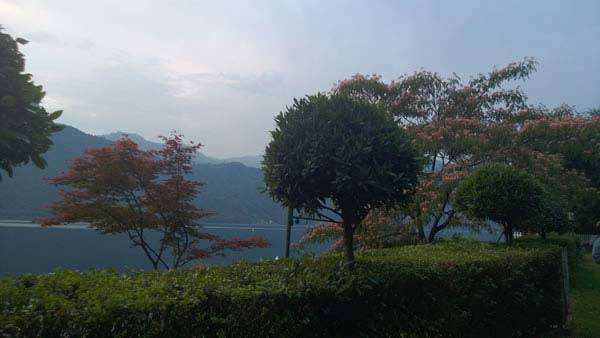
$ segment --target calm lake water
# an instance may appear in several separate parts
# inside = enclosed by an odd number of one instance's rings
[[[114,268],[122,270],[131,269],[147,269],[151,267],[140,247],[131,247],[128,237],[124,234],[102,234],[81,224],[43,228],[36,224],[20,221],[0,221],[0,276],[27,273],[43,273],[61,269],[89,270],[94,269]],[[226,238],[260,236],[272,242],[270,247],[246,250],[237,252],[229,251],[223,256],[214,257],[202,261],[201,264],[227,264],[243,260],[256,261],[284,256],[285,236],[285,226],[276,224],[251,226],[246,224],[208,224],[204,227],[212,233]],[[466,229],[455,228],[441,233],[442,236],[460,235],[466,237],[473,237],[493,242],[497,237],[497,233],[484,231],[476,233]],[[307,247],[302,252],[292,249],[292,255],[299,255],[307,252],[320,253],[328,249],[329,243]],[[308,227],[304,225],[293,225],[291,236],[292,243],[297,243]]]
[[[126,234],[102,234],[82,224],[44,228],[32,223],[19,221],[0,221],[0,276],[11,274],[52,272],[57,269],[70,269],[83,270],[108,268],[127,269],[147,269],[151,267],[140,247],[132,247]],[[226,264],[242,260],[255,261],[283,256],[285,244],[285,225],[259,225],[255,226],[240,224],[209,224],[204,227],[211,233],[228,238],[258,236],[265,238],[271,242],[270,248],[259,248],[235,252],[230,250],[223,256],[217,256],[201,262],[212,264]],[[291,235],[292,243],[297,243],[306,230],[306,226],[294,225]],[[329,245],[316,245],[306,248],[305,252],[323,252]],[[292,254],[299,255],[298,250],[292,250]]]

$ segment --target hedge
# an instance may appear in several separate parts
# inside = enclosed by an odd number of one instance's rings
[[[31,337],[110,337],[319,337],[477,336],[539,336],[564,323],[560,297],[560,252],[556,246],[539,246],[527,248],[512,248],[469,241],[453,241],[432,245],[410,246],[369,251],[357,255],[357,267],[351,274],[340,266],[341,256],[334,255],[257,263],[241,263],[226,267],[205,267],[171,271],[133,272],[124,274],[113,271],[78,272],[64,271],[37,276],[25,275],[0,280],[0,335]]]
[[[545,239],[535,236],[526,236],[518,240],[517,243],[521,245],[556,245],[563,248],[567,249],[568,260],[569,266],[569,270],[573,271],[575,265],[578,259],[581,255],[582,245],[580,240],[575,236],[567,234],[562,235],[554,233],[549,233]],[[573,277],[573,274],[570,275]]]

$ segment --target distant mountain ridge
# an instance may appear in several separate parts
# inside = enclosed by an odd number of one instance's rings
[[[259,155],[255,155],[253,156],[248,156],[234,157],[221,160],[223,162],[236,162],[244,164],[246,166],[256,168],[261,168],[263,157],[264,156]]]
[[[194,162],[201,163],[209,163],[213,164],[238,162],[250,167],[257,168],[261,167],[262,155],[253,155],[236,157],[221,159],[213,157],[207,156],[200,152],[194,157]],[[98,135],[111,141],[114,141],[121,138],[126,137],[137,143],[140,148],[144,150],[153,150],[158,149],[163,146],[160,143],[149,141],[144,138],[139,134],[119,131],[113,133]]]
[[[145,139],[140,135],[135,133],[131,133],[118,131],[112,133],[100,135],[97,136],[105,138],[111,141],[115,141],[124,137],[127,137],[133,141],[138,144],[139,148],[146,150],[154,150],[160,148],[162,144],[155,142],[149,141]]]
[[[159,149],[163,146],[160,143],[149,141],[145,139],[140,135],[135,133],[131,133],[118,131],[112,133],[101,135],[99,136],[107,139],[111,141],[115,141],[124,137],[127,137],[136,143],[137,143],[140,148],[144,150],[154,150]],[[221,161],[215,158],[209,157],[201,153],[197,153],[194,159],[194,162],[203,163],[218,163]]]
[[[224,160],[214,163],[202,163],[199,159],[194,165],[191,178],[205,183],[197,200],[198,206],[215,213],[206,221],[213,222],[244,223],[272,222],[281,223],[284,217],[283,209],[268,196],[262,192],[264,185],[261,170],[238,162],[228,162]],[[49,165],[43,171],[29,164],[16,168],[13,178],[4,178],[0,184],[0,219],[20,219],[27,220],[48,215],[47,206],[58,198],[58,189],[48,184],[46,179],[59,175],[67,169],[68,161],[82,154],[86,149],[107,146],[112,142],[109,138],[117,139],[121,137],[116,132],[105,137],[89,135],[73,127],[67,126],[62,131],[52,135],[54,145],[44,156]],[[145,140],[140,135],[128,134],[130,138],[144,149],[161,145]]]

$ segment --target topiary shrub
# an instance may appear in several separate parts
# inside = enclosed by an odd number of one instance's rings
[[[422,170],[417,160],[417,153],[407,133],[395,123],[392,117],[377,106],[366,101],[353,99],[344,95],[329,95],[317,94],[294,100],[294,104],[275,117],[276,127],[271,133],[272,139],[266,148],[262,167],[267,192],[278,202],[316,217],[326,222],[338,225],[342,233],[346,263],[350,269],[354,264],[354,233],[371,211],[378,208],[385,209],[405,206],[409,202],[417,184],[417,174]]]
[[[480,219],[489,219],[502,225],[507,244],[512,244],[513,238],[513,232],[525,224],[530,219],[535,217],[541,211],[544,195],[544,191],[541,185],[530,175],[516,168],[507,165],[496,163],[481,165],[472,173],[462,180],[454,194],[453,201],[453,206],[458,210],[473,218]]]

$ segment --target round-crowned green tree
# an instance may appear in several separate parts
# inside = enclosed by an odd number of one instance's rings
[[[15,38],[4,32],[0,25],[0,170],[5,170],[10,177],[13,171],[13,167],[31,161],[38,167],[43,168],[47,164],[41,155],[47,151],[52,144],[49,136],[63,128],[54,122],[61,114],[61,110],[49,114],[40,104],[45,94],[41,85],[35,85],[30,74],[24,72],[25,63],[23,55],[19,50],[19,45],[27,43],[25,39]]]
[[[563,233],[574,230],[574,221],[569,217],[567,201],[561,196],[548,192],[547,188],[543,197],[540,211],[524,222],[522,226],[523,230],[539,233],[542,238],[545,238],[547,233],[554,232]]]
[[[417,160],[417,155],[408,136],[393,120],[389,115],[373,104],[346,96],[318,94],[294,100],[293,105],[276,117],[276,128],[271,132],[272,138],[266,149],[263,161],[263,169],[267,192],[276,200],[287,206],[339,225],[343,230],[345,260],[348,267],[352,269],[354,262],[353,233],[370,211],[376,208],[389,208],[402,206],[408,203],[417,183],[417,174],[421,168]]]
[[[478,219],[489,219],[502,225],[504,229],[504,234],[507,244],[511,245],[513,241],[513,232],[523,226],[529,221],[535,218],[538,213],[543,209],[544,197],[544,189],[532,176],[511,166],[497,163],[483,165],[462,180],[454,194],[453,201],[454,208],[470,217]]]

